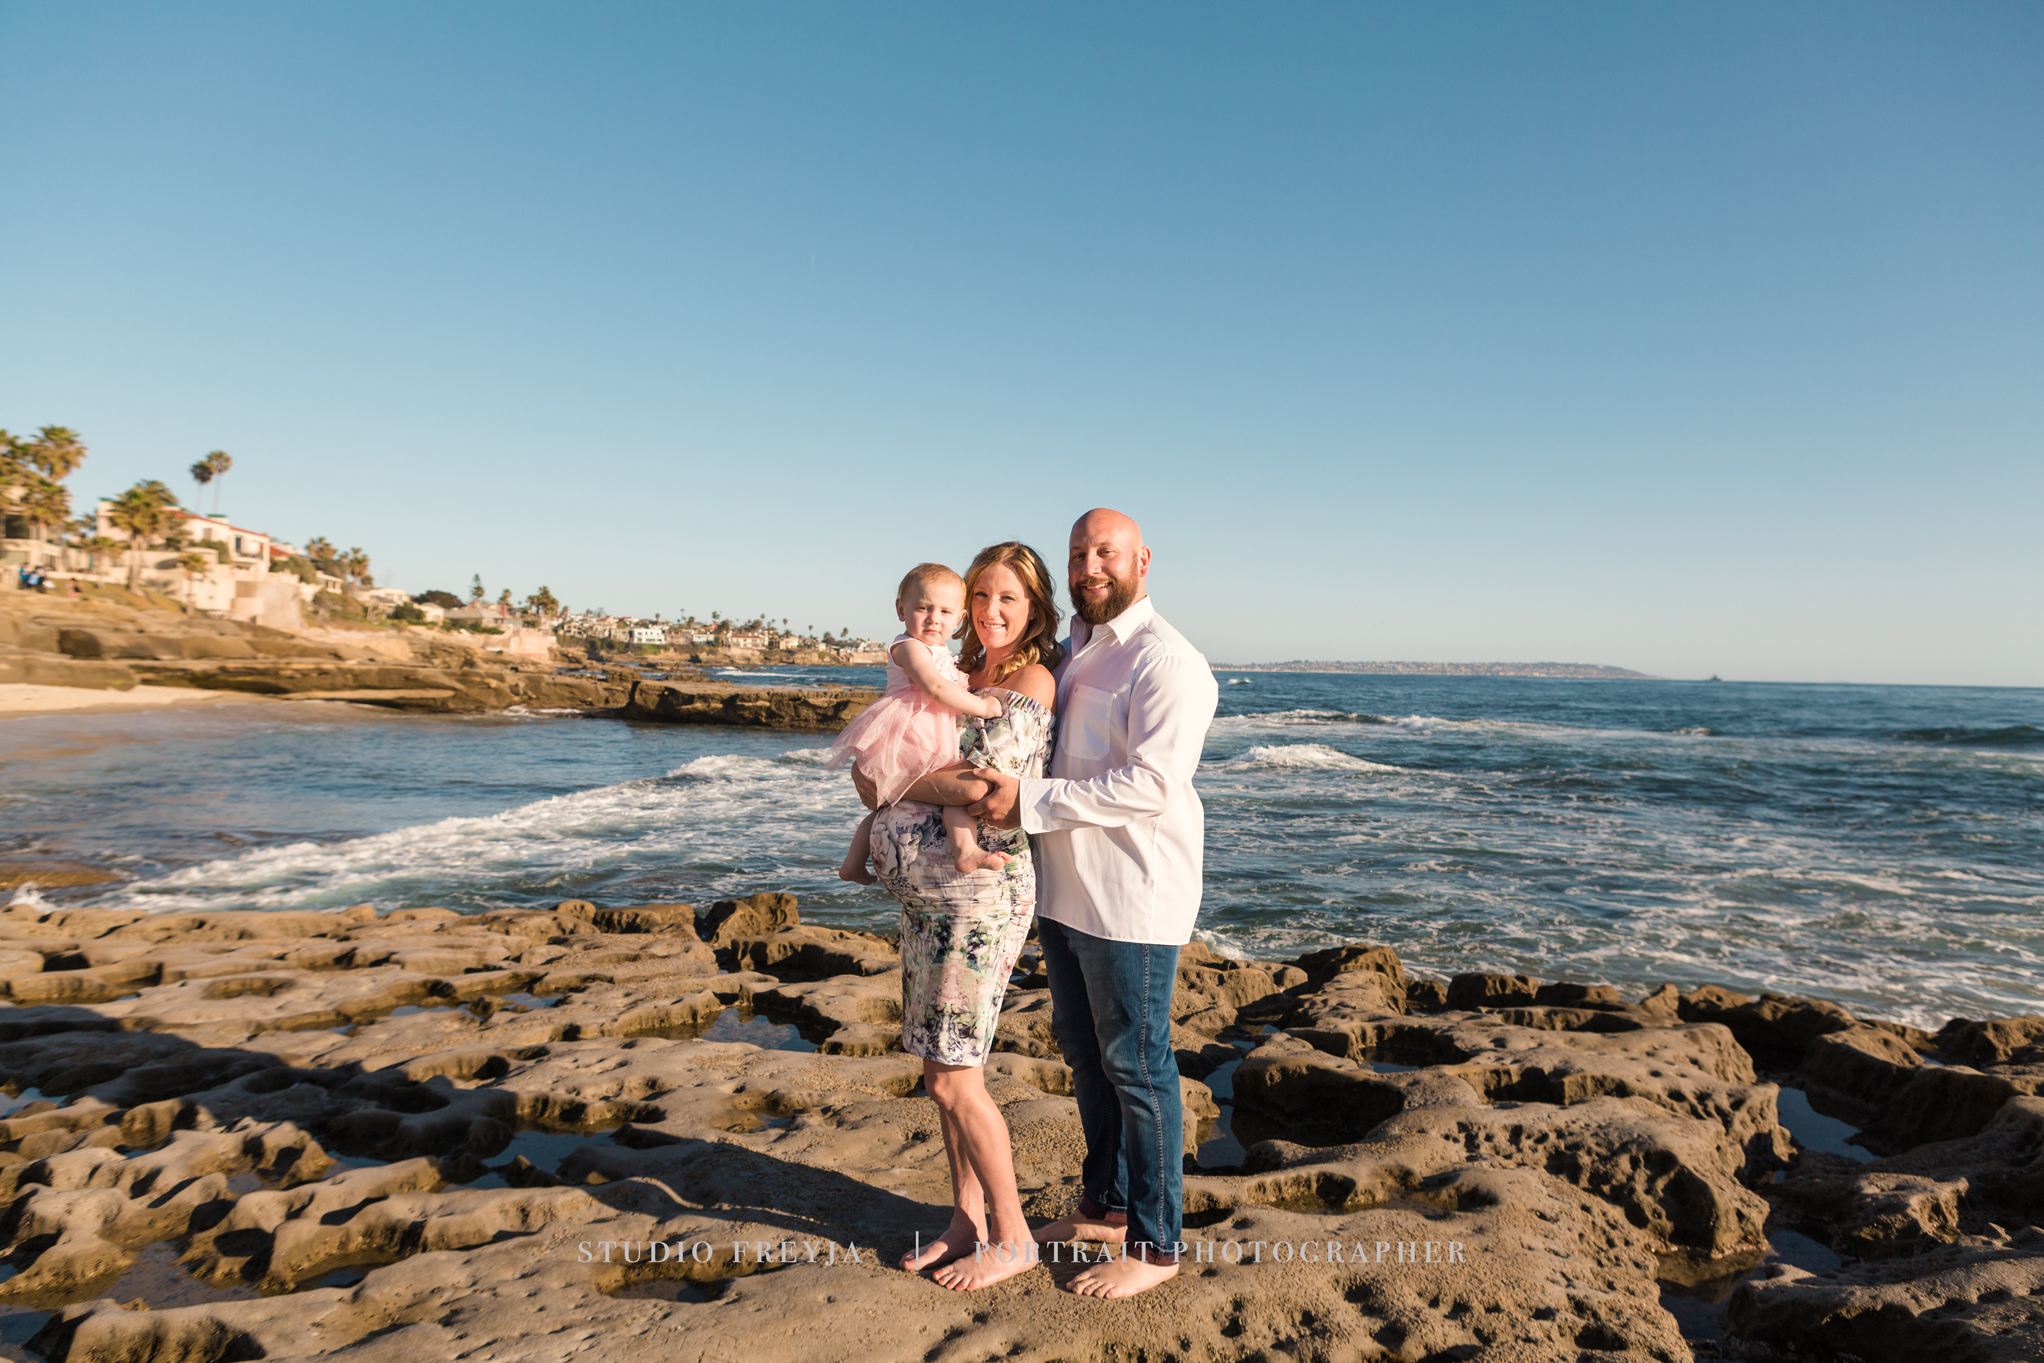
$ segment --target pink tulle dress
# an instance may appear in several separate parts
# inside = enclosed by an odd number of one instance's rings
[[[840,732],[826,765],[840,767],[854,762],[877,787],[881,805],[894,804],[909,786],[931,773],[960,762],[959,714],[926,694],[893,659],[893,648],[905,641],[914,647],[928,649],[943,676],[961,686],[968,685],[948,649],[930,645],[903,633],[889,643],[886,694]]]

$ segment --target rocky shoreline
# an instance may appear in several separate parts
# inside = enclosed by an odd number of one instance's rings
[[[562,1359],[619,1336],[657,1355],[803,1359],[1146,1358],[2015,1360],[2044,1353],[2044,1018],[1955,1022],[1934,1035],[1807,1000],[1668,985],[1631,1001],[1607,986],[1485,974],[1419,979],[1383,946],[1341,946],[1282,963],[1227,960],[1196,944],[1184,953],[1172,1013],[1187,1113],[1187,1239],[1207,1246],[1170,1285],[1129,1303],[1082,1300],[1056,1288],[1078,1265],[1049,1262],[980,1295],[957,1295],[890,1265],[945,1220],[946,1163],[917,1062],[898,1050],[898,956],[887,937],[804,925],[791,897],[772,893],[712,905],[561,906],[464,916],[438,909],[173,915],[16,905],[0,913],[0,1079],[22,1100],[0,1124],[0,1186],[11,1275],[0,1283],[0,1331],[52,1363],[199,1363],[265,1357]],[[988,1084],[1010,1123],[1028,1212],[1050,1219],[1072,1203],[1081,1143],[1039,967],[1026,955],[1002,1016]],[[1857,1127],[1869,1161],[1800,1147],[1781,1119],[1791,1093]],[[1780,1256],[1793,1243],[1825,1262],[1801,1267]]]
[[[490,653],[475,640],[417,630],[300,635],[239,621],[117,607],[98,602],[35,602],[0,610],[0,684],[126,692],[144,686],[300,700],[340,701],[419,713],[474,714],[544,710],[653,722],[835,730],[879,697],[873,690],[742,686],[693,678],[649,680],[636,668],[563,665]]]

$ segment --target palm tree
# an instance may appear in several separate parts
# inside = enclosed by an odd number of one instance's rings
[[[137,584],[140,564],[139,555],[148,540],[166,534],[177,521],[177,498],[158,480],[146,480],[131,487],[112,503],[108,518],[112,525],[128,533],[130,558],[129,586],[132,590]]]
[[[218,561],[216,555],[195,551],[183,553],[176,562],[185,576],[187,605],[195,605],[192,588],[195,579],[209,572]]]
[[[370,566],[370,556],[359,547],[351,547],[340,559],[346,579],[354,582],[367,583]]]
[[[86,456],[86,448],[74,432],[64,427],[46,426],[33,438],[22,438],[0,429],[0,508],[18,514],[40,531],[66,523],[71,509],[69,492],[59,482],[76,469]],[[48,538],[43,533],[34,538]]]
[[[29,462],[54,481],[64,479],[83,462],[88,450],[75,431],[59,426],[41,427],[36,440],[19,442],[19,447]]]
[[[221,482],[224,489],[224,478],[233,466],[233,458],[224,451],[217,450],[208,454],[205,461],[212,469],[212,478]],[[216,488],[215,513],[219,515],[221,490]]]
[[[92,570],[97,571],[101,557],[110,558],[123,552],[126,547],[122,542],[109,536],[94,535],[83,540],[79,546],[91,556]]]
[[[210,457],[196,462],[190,466],[189,473],[199,488],[198,504],[202,504],[205,486],[212,482],[216,474]]]
[[[18,499],[20,514],[32,524],[43,530],[62,524],[69,519],[71,507],[69,491],[48,477],[31,474]]]
[[[320,571],[339,577],[338,562],[341,556],[334,546],[322,536],[316,536],[305,545],[305,555]]]

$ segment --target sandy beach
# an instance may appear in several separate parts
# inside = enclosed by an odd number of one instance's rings
[[[240,693],[216,692],[167,687],[139,687],[126,691],[18,683],[0,683],[0,720],[55,715],[78,715],[119,713],[167,707],[257,701],[266,698]]]

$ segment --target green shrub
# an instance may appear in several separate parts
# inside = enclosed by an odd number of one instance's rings
[[[271,572],[288,572],[298,577],[300,581],[308,585],[318,585],[318,572],[307,558],[299,556],[292,556],[281,560],[273,560],[270,566]]]

